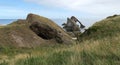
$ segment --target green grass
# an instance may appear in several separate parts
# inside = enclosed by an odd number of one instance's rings
[[[90,38],[95,39],[100,39],[108,37],[108,38],[114,36],[116,36],[119,32],[120,34],[120,23],[119,25],[120,21],[120,16],[116,16],[118,17],[108,18],[110,19],[105,19],[99,22],[97,22],[84,33],[81,35],[80,36],[80,40],[84,39],[82,40],[92,39]]]
[[[2,62],[4,63],[0,63],[0,65],[8,65],[8,63],[6,62]]]
[[[0,53],[0,62],[2,59],[6,61],[1,63],[0,64],[1,65],[120,65],[120,16],[115,17],[109,18],[108,18],[96,23],[91,27],[88,30],[88,31],[79,36],[79,39],[83,41],[79,41],[79,43],[78,44],[70,45],[58,45],[46,46],[42,46],[34,48],[21,48],[1,47],[2,53]],[[7,59],[4,59],[5,58]]]
[[[20,53],[16,52],[19,54],[23,54],[23,56],[20,57],[23,57],[24,56],[24,53],[26,53],[27,55],[28,53],[27,57],[20,59],[18,59],[14,61],[15,65],[119,65],[120,59],[120,43],[118,42],[120,38],[120,36],[118,37],[114,37],[113,39],[105,40],[107,39],[92,41],[94,40],[91,40],[85,41],[80,44],[72,45],[73,46],[68,46],[68,47],[63,45],[61,48],[61,46],[57,48],[57,47],[52,48],[50,47],[44,47],[33,49],[22,49],[17,51],[19,51],[24,50],[22,51],[25,52],[23,53],[19,52]],[[8,60],[10,60],[8,64],[9,65],[10,63],[12,58],[14,58],[14,55],[13,57]],[[15,57],[17,55],[16,53]]]
[[[70,57],[73,53],[69,51],[63,51],[61,52],[55,52],[51,53],[47,56],[42,55],[44,56],[30,57],[28,58],[23,60],[19,60],[16,64],[17,65],[35,65],[33,64],[38,65],[66,65],[70,58]]]
[[[34,65],[32,64],[39,65],[119,65],[120,59],[120,50],[119,52],[120,48],[120,44],[119,42],[115,43],[114,41],[119,41],[115,39],[111,40],[113,39],[108,40],[104,39],[102,40],[92,41],[94,40],[84,41],[83,43],[67,47],[63,46],[63,48],[59,47],[61,48],[49,48],[49,47],[45,49],[44,50],[44,51],[41,50],[35,52],[35,51],[29,55],[29,57],[25,59],[18,60],[16,63],[16,65]],[[89,42],[94,41],[91,43]],[[37,52],[39,53],[37,54],[36,52]],[[119,38],[120,40],[120,35]],[[115,36],[114,38],[116,38]],[[41,54],[42,53],[44,54]]]

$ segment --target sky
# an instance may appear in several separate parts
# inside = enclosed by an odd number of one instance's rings
[[[108,16],[110,16],[116,14],[120,14],[120,0],[0,0],[0,19],[25,19],[27,15],[27,14],[32,13],[40,15],[46,17],[53,19],[67,19],[65,18],[70,17],[74,15],[75,16],[78,18],[83,19],[95,19],[95,21],[102,19]]]

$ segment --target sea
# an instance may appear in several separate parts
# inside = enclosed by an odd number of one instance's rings
[[[86,26],[86,28],[87,28],[93,25],[97,20],[98,19],[86,19],[84,18],[80,20],[82,24]],[[17,20],[18,19],[0,19],[0,25],[6,25],[11,23]],[[53,21],[57,24],[62,27],[62,24],[67,22],[67,19],[50,19]],[[77,24],[79,24],[78,22]]]

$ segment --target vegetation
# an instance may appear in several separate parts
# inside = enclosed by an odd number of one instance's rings
[[[116,16],[114,17],[108,18],[96,23],[91,27],[84,33],[79,36],[79,40],[80,40],[78,44],[70,45],[60,45],[44,46],[33,48],[11,48],[1,47],[0,50],[2,50],[2,54],[0,51],[0,65],[120,65],[120,16]]]

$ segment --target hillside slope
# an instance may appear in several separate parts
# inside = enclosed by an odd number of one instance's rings
[[[100,39],[108,37],[116,36],[120,34],[120,15],[113,15],[115,16],[111,16],[107,17],[107,18],[95,23],[96,24],[92,24],[94,25],[92,26],[88,29],[81,35],[80,36],[79,38],[85,40],[88,39]],[[84,38],[85,39],[83,39],[83,38]]]
[[[44,41],[40,38],[29,29],[29,25],[27,23],[21,24],[15,24],[15,22],[12,24],[8,25],[1,28],[0,29],[0,46],[7,46],[11,47],[9,46],[14,47],[30,47],[34,46],[39,45],[38,42],[40,42],[44,43],[46,42],[42,42]]]
[[[0,29],[0,47],[8,46],[9,47],[24,47],[28,48],[35,47],[39,47],[40,45],[44,45],[59,44],[72,44],[73,42],[72,38],[67,34],[66,34],[64,30],[61,30],[63,29],[51,20],[47,18],[34,14],[30,14],[28,15],[26,20],[19,20],[14,22],[10,24],[5,26],[1,26]],[[49,35],[50,39],[46,39],[42,37],[48,37]],[[34,21],[36,23],[36,21],[39,23],[34,25]],[[30,28],[32,27],[33,29]],[[36,31],[38,32],[35,32]]]

